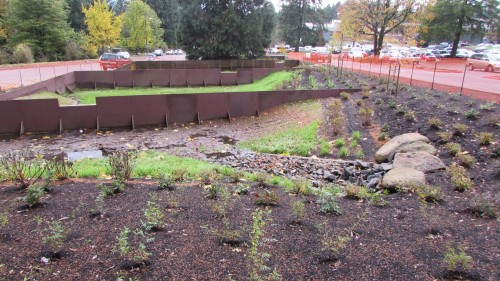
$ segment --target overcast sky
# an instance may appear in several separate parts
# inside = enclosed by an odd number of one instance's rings
[[[334,5],[338,2],[343,2],[346,0],[322,0],[322,5],[323,7],[329,5],[327,4]],[[270,0],[273,4],[274,5],[276,10],[278,11],[280,9],[279,6],[280,0]]]

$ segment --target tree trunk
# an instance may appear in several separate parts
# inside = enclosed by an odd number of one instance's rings
[[[295,51],[298,52],[299,50],[300,43],[301,39],[304,22],[304,16],[305,6],[305,2],[308,0],[301,0],[300,3],[300,9],[299,24],[297,37],[297,42],[295,47]]]
[[[377,31],[374,31],[374,33],[373,40],[374,38],[373,44],[373,48],[374,56],[380,55],[379,54],[378,50],[377,52],[378,35]]]
[[[468,0],[463,0],[461,7],[461,11],[456,28],[454,35],[453,43],[451,52],[450,56],[453,58],[456,57],[458,46],[461,36],[462,30],[463,32],[463,27],[465,19],[466,6],[468,5]]]
[[[382,48],[384,36],[385,36],[384,32],[386,32],[382,29],[379,33],[377,45],[376,47],[377,47],[375,51],[374,49],[375,55],[379,55]]]

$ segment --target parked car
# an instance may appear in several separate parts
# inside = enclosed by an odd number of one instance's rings
[[[279,52],[278,48],[269,48],[268,53],[271,54],[278,54]]]
[[[362,58],[366,56],[367,56],[365,52],[361,51],[352,51],[352,50],[348,52],[348,57],[351,58]]]
[[[467,61],[467,65],[469,69],[470,70],[479,69],[483,69],[487,72],[492,72],[500,70],[500,54],[475,54],[468,58]]]
[[[116,54],[123,56],[125,59],[130,59],[130,54],[129,52],[121,51]]]
[[[157,49],[154,51],[154,55],[157,56],[163,56],[164,53],[162,49]]]
[[[170,49],[168,51],[167,49],[166,55],[174,55],[174,50]]]
[[[126,59],[123,55],[116,53],[118,54],[110,53],[104,53],[99,57],[100,65],[101,69],[105,70],[105,71],[109,69],[115,69],[128,64],[132,62],[131,58]]]
[[[429,62],[433,62],[437,61],[437,59],[435,55],[433,53],[429,52],[425,52],[420,54],[420,60],[422,61]]]

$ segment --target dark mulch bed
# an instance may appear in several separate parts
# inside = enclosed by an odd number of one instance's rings
[[[24,211],[15,211],[24,203],[17,198],[24,192],[12,186],[0,188],[2,203],[9,216],[9,223],[0,228],[0,263],[5,265],[1,274],[8,280],[71,280],[114,280],[119,276],[136,277],[140,280],[228,280],[230,276],[235,280],[247,280],[247,246],[243,244],[236,247],[220,243],[216,237],[207,233],[201,226],[207,225],[220,230],[222,225],[210,210],[213,200],[205,198],[203,189],[194,185],[178,188],[174,193],[157,190],[155,183],[131,183],[125,192],[106,199],[102,216],[92,216],[98,191],[92,183],[68,183],[53,187],[54,191],[44,198],[42,206]],[[479,280],[498,280],[499,230],[497,220],[476,217],[469,213],[456,211],[456,205],[462,196],[446,188],[443,204],[423,208],[415,196],[408,194],[392,194],[387,197],[389,205],[380,207],[344,198],[339,199],[343,215],[321,215],[314,196],[301,198],[306,204],[306,215],[300,224],[292,223],[292,202],[299,198],[284,193],[282,188],[273,188],[280,197],[279,205],[272,207],[272,222],[265,237],[275,239],[262,250],[271,254],[269,265],[279,271],[285,280],[434,280],[451,276],[442,263],[446,243],[453,241],[466,247],[466,251],[473,259],[473,268],[468,274]],[[146,246],[151,255],[145,264],[129,264],[114,252],[116,237],[124,227],[139,228],[150,192],[156,194],[159,199],[159,205],[165,214],[166,227],[153,233],[155,240]],[[365,209],[367,213],[366,220],[354,229],[351,241],[337,259],[325,259],[325,253],[321,251],[320,233],[316,225],[326,222],[338,234],[351,226]],[[43,246],[40,231],[49,220],[58,220],[68,230],[61,258],[45,264],[39,260],[47,249]],[[232,205],[229,214],[232,226],[250,226],[252,212],[259,207],[253,204],[253,193],[261,190],[254,187],[249,195],[232,195]],[[167,205],[173,193],[178,199],[179,206],[172,209]],[[248,230],[242,240],[248,243]]]

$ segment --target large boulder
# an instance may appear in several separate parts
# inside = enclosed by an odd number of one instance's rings
[[[381,147],[378,150],[375,155],[375,160],[379,163],[388,161],[389,155],[396,149],[403,145],[418,142],[423,142],[428,143],[429,139],[421,134],[415,133],[409,133],[400,135],[393,138]]]
[[[432,155],[436,155],[437,154],[437,150],[434,146],[427,143],[423,141],[417,141],[415,142],[403,144],[398,147],[391,152],[388,157],[388,161],[392,161],[394,159],[394,155],[397,153],[406,153],[410,152],[423,151],[428,153]]]
[[[411,168],[403,167],[395,167],[384,175],[382,182],[382,187],[389,189],[394,189],[398,187],[405,189],[411,186],[416,185],[421,185],[425,184],[425,174],[422,172]]]
[[[432,172],[440,170],[447,168],[442,161],[437,157],[432,155],[427,152],[423,151],[414,151],[416,152],[402,153],[396,153],[393,164],[393,167],[405,167],[410,168],[426,173]]]

